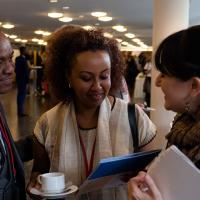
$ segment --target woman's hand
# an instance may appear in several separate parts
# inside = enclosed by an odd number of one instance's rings
[[[164,200],[160,192],[155,184],[153,180],[149,175],[144,172],[140,172],[136,177],[130,179],[128,183],[128,200]]]
[[[34,188],[39,190],[41,187],[42,186],[38,183],[37,178],[40,173],[38,172],[32,172],[31,176],[30,181],[27,186],[26,191],[30,197],[30,198],[35,200],[39,200],[43,199],[43,198],[37,195],[35,195],[31,193],[30,192],[31,188]]]

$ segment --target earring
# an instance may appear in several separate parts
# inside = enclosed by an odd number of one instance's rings
[[[190,112],[191,108],[190,104],[189,103],[188,101],[185,105],[185,110],[188,114]]]

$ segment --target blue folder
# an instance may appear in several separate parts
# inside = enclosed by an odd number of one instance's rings
[[[127,155],[123,156],[112,157],[103,159],[100,161],[96,169],[92,172],[88,178],[88,180],[96,179],[107,176],[112,176],[112,175],[129,173],[129,172],[133,173],[135,172],[136,173],[142,170],[144,170],[147,165],[159,154],[161,150],[154,150],[152,151],[140,152]]]

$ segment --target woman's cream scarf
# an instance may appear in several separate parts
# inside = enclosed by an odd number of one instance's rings
[[[75,185],[81,185],[81,158],[82,154],[79,140],[77,123],[75,113],[74,105],[72,102],[69,106],[63,105],[54,109],[58,110],[53,112],[48,112],[49,133],[48,133],[46,141],[51,143],[49,148],[53,147],[52,153],[50,153],[51,159],[51,171],[57,171],[64,172],[67,180],[71,180]],[[115,113],[112,113],[113,117],[111,117],[111,106],[107,97],[101,105],[99,113],[98,123],[97,128],[96,143],[94,161],[94,167],[96,166],[100,159],[108,157],[128,154],[133,151],[132,146],[132,140],[130,143],[131,134],[128,120],[127,111],[127,104],[121,103],[117,101],[115,105],[117,109],[115,109]]]

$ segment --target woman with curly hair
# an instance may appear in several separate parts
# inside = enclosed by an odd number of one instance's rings
[[[65,173],[66,179],[79,186],[83,183],[102,158],[122,155],[126,155],[134,151],[132,137],[128,117],[127,106],[127,102],[114,96],[121,86],[124,65],[121,53],[115,40],[104,37],[102,31],[96,29],[90,30],[85,30],[78,26],[64,26],[53,33],[48,42],[46,68],[51,92],[59,102],[55,107],[43,114],[37,122],[34,132],[36,139],[36,143],[35,147],[40,148],[40,153],[35,160],[30,184],[28,188],[35,186],[37,175],[46,171],[60,171]],[[135,108],[137,121],[139,144],[140,150],[146,150],[151,148],[151,143],[155,135],[156,131],[155,127],[140,107],[136,105]],[[109,199],[121,199],[119,200],[127,199],[127,195],[126,186],[115,188],[102,190],[88,193],[79,197],[79,199],[94,199],[98,200]],[[41,166],[41,159],[44,160],[41,153],[44,148],[48,154],[50,162],[50,166],[46,165],[42,170],[37,170],[38,162]]]

